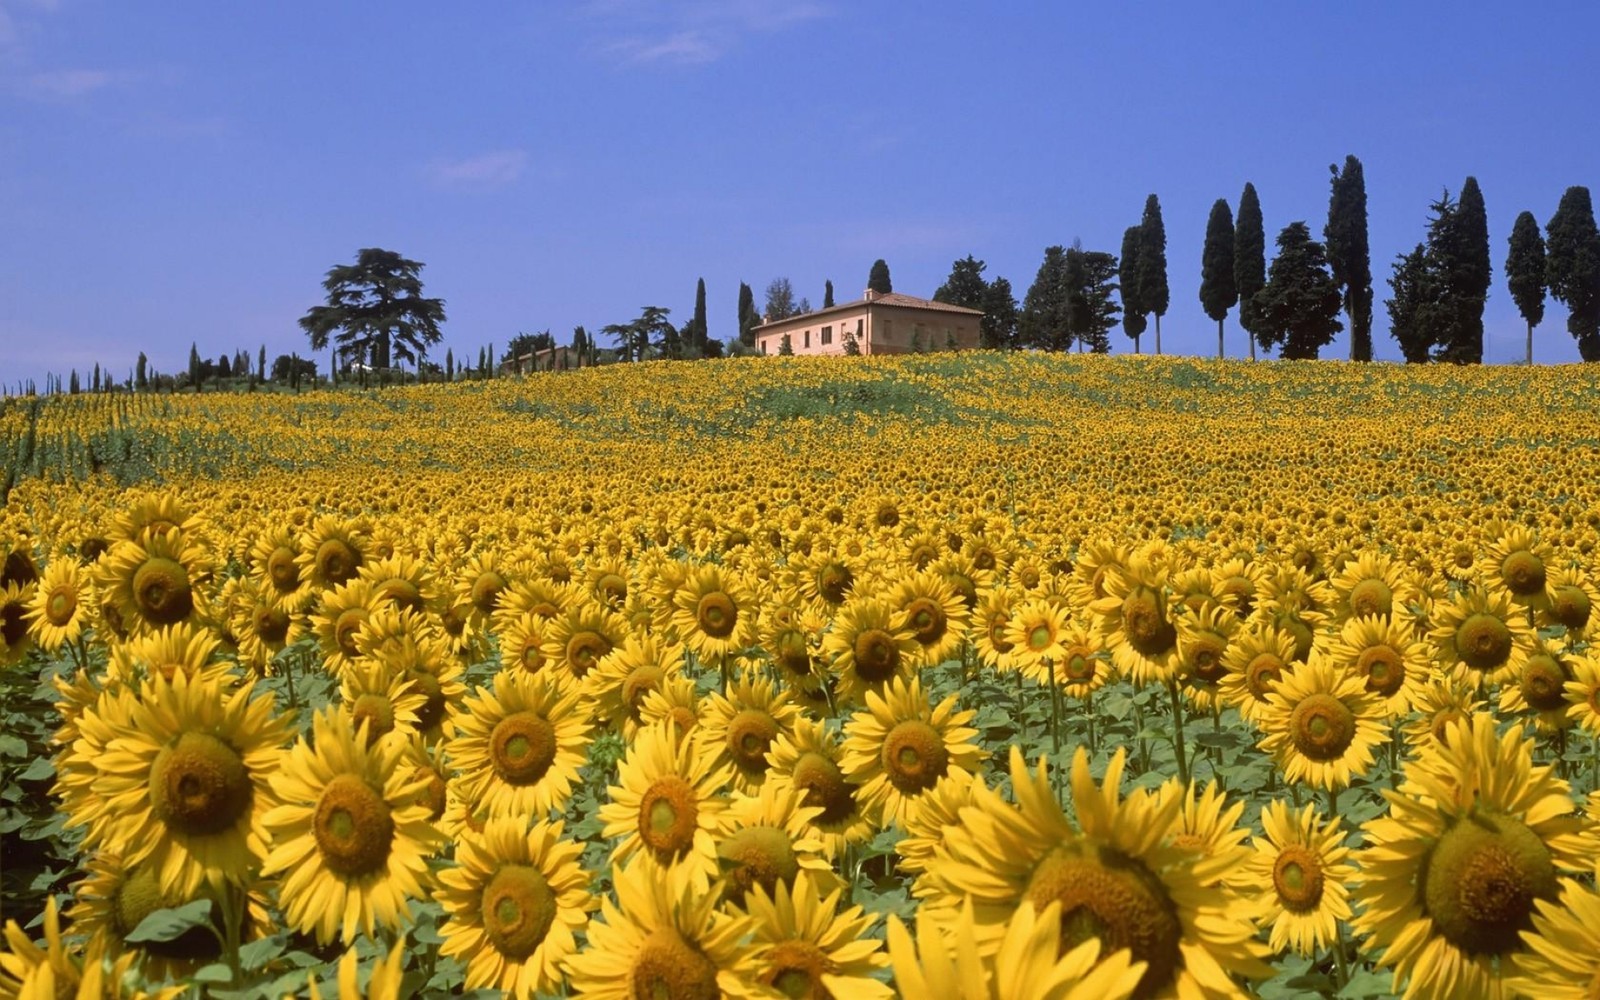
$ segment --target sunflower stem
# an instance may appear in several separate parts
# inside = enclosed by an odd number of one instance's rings
[[[244,978],[240,953],[243,917],[242,909],[247,903],[247,895],[241,890],[237,891],[232,882],[224,882],[221,894],[221,903],[223,910],[226,959],[232,975],[231,984],[242,984]]]
[[[1176,682],[1170,680],[1167,684],[1171,700],[1174,729],[1174,747],[1180,783],[1186,786],[1190,780],[1189,766],[1186,757],[1183,724],[1184,711],[1182,698]]]
[[[1336,992],[1341,990],[1349,983],[1349,969],[1345,955],[1345,946],[1343,922],[1335,920],[1336,932],[1332,946],[1336,967]]]
[[[1135,727],[1138,734],[1138,745],[1141,767],[1141,773],[1147,773],[1150,768],[1148,744],[1144,736],[1144,724],[1142,710],[1136,697],[1133,702]]]
[[[1335,817],[1339,815],[1338,805],[1339,791],[1335,786],[1328,789],[1328,805],[1329,815]]]
[[[1060,690],[1056,680],[1056,666],[1054,658],[1046,658],[1050,691],[1052,745],[1053,753],[1058,757],[1061,749],[1060,730]]]
[[[1095,726],[1095,717],[1093,707],[1093,691],[1086,691],[1083,697],[1083,702],[1087,733],[1087,744],[1092,758],[1097,752]]]

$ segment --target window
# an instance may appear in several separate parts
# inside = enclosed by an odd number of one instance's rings
[[[820,345],[831,345],[833,338],[833,327],[830,325],[821,328],[820,335]]]
[[[803,332],[803,347],[808,348],[810,347],[810,331],[809,329]]]

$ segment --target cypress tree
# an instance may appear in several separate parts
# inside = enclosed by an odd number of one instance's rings
[[[885,260],[880,258],[873,263],[870,270],[867,289],[880,294],[887,294],[892,293],[892,284],[888,265]]]
[[[1587,187],[1573,185],[1564,193],[1556,213],[1546,226],[1546,280],[1550,296],[1569,306],[1568,331],[1577,341],[1581,356],[1585,362],[1600,361],[1600,234],[1597,230],[1590,193]]]
[[[1447,256],[1440,261],[1451,301],[1452,313],[1447,342],[1441,344],[1437,359],[1457,363],[1481,363],[1483,352],[1483,313],[1492,275],[1486,212],[1481,192],[1475,178],[1467,177],[1450,220]]]
[[[192,342],[189,360],[189,373],[191,382],[196,392],[201,391],[201,376],[202,372],[201,361],[196,344]]]
[[[1161,354],[1161,319],[1169,307],[1170,299],[1167,270],[1165,229],[1158,197],[1152,193],[1147,198],[1141,225],[1141,235],[1138,259],[1140,284],[1139,303],[1155,316],[1155,354]]]
[[[1016,347],[1018,320],[1017,304],[1009,280],[1003,277],[996,277],[987,287],[982,306],[984,315],[980,321],[981,346],[986,349],[1012,349]]]
[[[833,307],[835,303],[834,298],[834,289],[831,280],[826,280],[822,308],[825,309]]]
[[[1139,254],[1141,239],[1141,230],[1139,226],[1131,226],[1126,229],[1123,237],[1119,267],[1119,284],[1123,310],[1122,323],[1125,334],[1134,340],[1134,353],[1140,353],[1140,338],[1147,327],[1147,318],[1148,309],[1140,299]]]
[[[1329,165],[1332,176],[1328,221],[1324,229],[1327,257],[1335,280],[1340,287],[1351,333],[1350,358],[1356,361],[1370,361],[1372,357],[1371,326],[1373,294],[1368,235],[1367,203],[1362,164],[1354,155],[1348,155],[1342,172],[1337,165]]]
[[[1199,298],[1207,315],[1218,323],[1218,359],[1224,358],[1224,325],[1228,312],[1237,302],[1239,297],[1234,278],[1234,221],[1227,200],[1218,198],[1213,204],[1207,226],[1202,263],[1202,281],[1199,292]]]
[[[141,351],[138,356],[136,364],[135,375],[135,387],[140,391],[144,391],[148,389],[147,359],[145,353]]]
[[[447,348],[446,361],[446,379],[449,383],[454,381],[455,368],[452,348]]]
[[[1263,217],[1257,193],[1252,183],[1246,182],[1235,223],[1234,250],[1234,281],[1239,300],[1240,324],[1248,334],[1251,360],[1255,360],[1259,326],[1254,298],[1266,284],[1265,242]]]
[[[1532,365],[1533,329],[1543,318],[1546,289],[1546,258],[1544,241],[1538,224],[1531,212],[1523,211],[1516,219],[1509,240],[1509,250],[1505,268],[1510,293],[1527,325],[1526,363]]]
[[[697,288],[694,308],[688,340],[688,356],[697,358],[705,356],[707,337],[707,316],[705,281],[701,277],[697,283]]]
[[[754,331],[759,319],[756,313],[753,292],[748,284],[740,282],[738,302],[739,342],[746,347],[753,347],[755,342]]]

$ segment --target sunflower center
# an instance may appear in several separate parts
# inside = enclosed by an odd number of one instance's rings
[[[1274,864],[1272,876],[1274,888],[1279,901],[1285,909],[1295,913],[1305,913],[1316,909],[1324,892],[1324,874],[1321,860],[1317,853],[1304,845],[1291,844],[1281,850]]]
[[[1190,650],[1189,663],[1194,679],[1206,684],[1216,684],[1227,674],[1222,662],[1227,649],[1227,639],[1218,633],[1208,630],[1196,633],[1188,644]]]
[[[1066,680],[1070,683],[1085,684],[1092,682],[1096,673],[1096,666],[1093,656],[1079,651],[1073,651],[1063,661],[1063,669]]]
[[[1033,626],[1028,632],[1027,643],[1030,650],[1035,653],[1039,653],[1049,648],[1055,641],[1054,631],[1048,623],[1040,623]]]
[[[1400,691],[1406,676],[1406,669],[1403,656],[1389,645],[1375,645],[1361,650],[1356,663],[1357,672],[1366,677],[1366,690],[1384,697],[1389,697]]]
[[[627,600],[627,580],[616,573],[605,573],[595,583],[595,591],[603,600],[614,606],[620,606]]]
[[[1568,584],[1555,588],[1552,596],[1550,612],[1555,620],[1568,629],[1581,629],[1587,624],[1591,611],[1591,601],[1581,587]]]
[[[169,827],[189,836],[202,836],[220,833],[232,827],[251,807],[253,792],[250,776],[239,753],[214,735],[190,731],[183,733],[158,752],[150,771],[149,796],[153,813]]]
[[[1530,929],[1534,899],[1555,899],[1559,883],[1549,851],[1535,832],[1516,818],[1500,814],[1483,813],[1460,820],[1439,839],[1426,864],[1423,895],[1424,908],[1446,940],[1472,955],[1498,955],[1519,947],[1519,932]]]
[[[1517,597],[1529,597],[1543,590],[1546,582],[1546,569],[1542,559],[1530,551],[1523,549],[1509,553],[1501,563],[1501,575],[1508,589]]]
[[[65,627],[70,623],[78,606],[77,590],[70,586],[59,586],[50,590],[45,603],[45,618],[52,626]]]
[[[948,772],[949,755],[940,733],[929,723],[914,719],[899,722],[886,735],[881,752],[881,762],[888,779],[895,788],[907,795],[916,795],[932,787]]]
[[[853,582],[853,573],[847,566],[838,562],[830,562],[822,567],[817,573],[816,580],[819,594],[827,603],[836,605],[842,603]]]
[[[822,812],[814,821],[819,824],[835,824],[843,821],[851,815],[855,807],[854,795],[855,786],[847,781],[836,763],[824,755],[815,751],[808,751],[800,756],[793,769],[792,783],[804,793],[804,806],[822,808]]]
[[[1124,600],[1122,608],[1124,631],[1130,645],[1138,652],[1146,656],[1155,656],[1170,650],[1176,641],[1176,631],[1166,618],[1164,600],[1156,591],[1146,586],[1138,586]]]
[[[792,1000],[830,1000],[832,995],[823,984],[822,976],[837,974],[839,967],[820,947],[806,940],[790,939],[775,944],[766,956],[767,971],[762,978],[763,982]]]
[[[1354,740],[1356,729],[1356,716],[1340,699],[1326,693],[1316,693],[1305,698],[1296,705],[1291,715],[1289,724],[1292,741],[1301,754],[1315,761],[1328,761],[1338,759]]]
[[[1255,586],[1249,578],[1239,575],[1235,575],[1227,578],[1218,586],[1217,591],[1220,595],[1235,597],[1240,615],[1247,618],[1254,608]]]
[[[393,703],[385,695],[369,692],[358,696],[351,704],[352,722],[358,730],[364,722],[367,726],[367,738],[369,746],[394,729],[396,721]]]
[[[665,861],[691,848],[698,823],[698,799],[694,787],[678,775],[666,775],[654,781],[641,798],[639,825],[641,839]]]
[[[784,830],[769,826],[751,826],[742,829],[726,837],[718,844],[717,851],[727,883],[726,899],[740,902],[752,888],[759,885],[771,895],[779,881],[791,882],[801,867],[791,839]]]
[[[296,561],[296,552],[288,546],[277,546],[270,554],[266,562],[267,576],[276,590],[287,593],[296,589],[299,585],[299,567]]]
[[[675,929],[664,927],[652,932],[643,942],[633,960],[630,972],[631,997],[635,1000],[720,1000],[722,993],[717,984],[717,966],[709,957],[688,942]]]
[[[0,643],[5,647],[17,647],[28,634],[27,608],[19,598],[0,606]]]
[[[490,571],[479,574],[472,584],[470,595],[470,600],[474,607],[484,614],[491,614],[498,606],[501,595],[507,585],[505,578],[498,573]]]
[[[1244,672],[1245,683],[1252,696],[1257,700],[1265,700],[1271,692],[1272,686],[1281,679],[1285,664],[1275,653],[1264,652],[1256,655],[1247,665]]]
[[[991,644],[997,653],[1004,654],[1010,652],[1015,646],[1005,638],[1009,623],[1009,615],[1002,613],[996,613],[990,622],[988,632]]]
[[[948,623],[944,610],[938,602],[926,597],[918,597],[909,603],[905,609],[908,621],[913,629],[915,638],[920,645],[929,645],[937,642],[946,634]]]
[[[356,878],[378,870],[386,864],[394,836],[394,824],[390,809],[383,796],[358,775],[346,773],[333,776],[320,795],[313,818],[313,834],[325,864],[339,875]]]
[[[529,673],[537,673],[544,665],[544,658],[537,638],[530,636],[528,640],[524,643],[517,661],[521,669]]]
[[[780,728],[775,719],[767,712],[756,709],[746,709],[737,713],[728,724],[725,743],[735,765],[747,775],[758,776],[765,773],[768,767],[767,753]]]
[[[406,678],[411,681],[416,691],[423,695],[424,700],[415,713],[418,719],[417,726],[419,731],[431,731],[443,721],[447,707],[447,703],[440,680],[433,674],[421,669],[412,669],[407,671]]]
[[[498,722],[491,731],[489,739],[489,755],[495,772],[507,783],[518,786],[532,785],[542,779],[553,763],[558,748],[555,727],[546,719],[531,711],[521,711],[507,716]]]
[[[957,571],[952,571],[944,574],[945,582],[953,588],[968,610],[975,607],[978,599],[976,582],[967,574]]]
[[[343,583],[355,576],[361,561],[359,554],[347,543],[339,539],[328,539],[320,544],[315,557],[315,561],[319,574],[332,585]]]
[[[363,607],[356,607],[341,611],[334,621],[334,637],[341,652],[348,657],[356,657],[359,653],[356,643],[356,636],[368,619],[368,611]]]
[[[148,864],[137,867],[126,875],[116,889],[112,900],[114,924],[120,938],[134,931],[146,917],[157,910],[182,905],[190,900],[168,897],[162,890],[157,869]],[[174,961],[201,962],[221,955],[221,945],[217,934],[202,924],[188,929],[172,940],[144,942],[138,946],[145,953]]]
[[[193,598],[187,571],[176,561],[164,558],[150,558],[141,565],[134,575],[132,589],[134,601],[145,618],[158,625],[169,625],[184,620],[193,611]]]
[[[1466,718],[1465,714],[1457,708],[1447,708],[1439,711],[1434,715],[1430,723],[1430,732],[1436,742],[1443,746],[1448,746],[1448,733],[1451,725]]]
[[[1025,894],[1038,910],[1055,900],[1061,903],[1060,955],[1090,938],[1099,938],[1103,955],[1128,947],[1134,960],[1149,963],[1133,996],[1149,997],[1170,983],[1181,959],[1179,948],[1183,933],[1176,907],[1159,878],[1140,861],[1109,848],[1083,843],[1069,843],[1054,848],[1035,868]]]
[[[290,625],[290,619],[287,613],[281,609],[270,605],[261,605],[255,608],[253,615],[253,627],[260,639],[268,644],[281,645],[286,638]]]
[[[791,630],[781,634],[776,643],[778,665],[787,672],[800,676],[808,675],[811,671],[811,660],[805,636],[801,631]]]
[[[612,643],[604,636],[592,630],[585,630],[574,633],[566,645],[566,654],[572,673],[580,678],[586,675],[599,659],[611,651],[613,647]]]
[[[696,622],[701,631],[714,638],[725,638],[733,632],[736,626],[738,612],[735,604],[729,595],[721,591],[714,591],[701,597],[696,606]]]
[[[658,689],[664,676],[662,669],[652,664],[645,664],[633,668],[624,679],[621,688],[621,697],[623,705],[629,716],[635,720],[639,719],[639,710],[645,696]]]
[[[1564,688],[1568,678],[1566,671],[1556,659],[1546,653],[1539,653],[1529,658],[1523,671],[1520,686],[1523,697],[1532,708],[1541,712],[1550,712],[1567,706]]]
[[[543,942],[557,915],[556,895],[540,870],[534,866],[513,864],[501,867],[484,887],[481,897],[481,914],[486,936],[501,955],[514,961],[521,961],[531,957]]]
[[[1369,578],[1358,582],[1350,591],[1349,600],[1352,617],[1387,616],[1392,612],[1394,592],[1383,579]]]
[[[1454,643],[1461,660],[1473,669],[1488,670],[1503,665],[1509,657],[1513,646],[1513,638],[1510,630],[1502,620],[1494,615],[1480,612],[1468,616],[1455,631]]]
[[[892,677],[899,664],[899,650],[892,636],[883,629],[865,629],[856,637],[853,646],[856,674],[869,683],[880,683]]]
[[[425,606],[420,589],[415,582],[401,577],[392,577],[373,588],[372,597],[375,602],[390,602],[396,607],[422,611]]]

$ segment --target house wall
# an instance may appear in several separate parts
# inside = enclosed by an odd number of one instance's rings
[[[978,316],[938,310],[926,310],[900,306],[864,305],[859,309],[833,313],[809,323],[786,320],[770,329],[758,327],[756,331],[756,350],[771,355],[780,353],[783,334],[788,332],[794,355],[836,355],[845,353],[845,331],[855,331],[860,323],[857,339],[862,354],[912,353],[914,335],[920,330],[922,350],[926,352],[947,350],[947,333],[954,335],[959,350],[975,350],[979,345]]]
[[[779,353],[784,331],[790,334],[793,354],[800,355],[844,354],[845,330],[854,331],[859,320],[863,326],[863,332],[857,340],[864,339],[869,309],[863,308],[832,313],[811,323],[797,323],[794,318],[775,325],[775,330],[758,327],[756,331],[756,350],[774,355]],[[824,343],[825,328],[830,342]],[[867,353],[863,345],[862,353]]]

